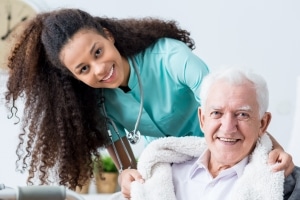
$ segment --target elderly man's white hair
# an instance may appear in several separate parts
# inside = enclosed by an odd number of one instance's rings
[[[261,76],[249,70],[245,70],[240,68],[225,68],[223,69],[217,70],[212,72],[205,77],[201,85],[200,98],[202,109],[205,110],[205,105],[208,93],[208,92],[213,84],[218,81],[223,80],[227,82],[232,85],[239,85],[244,83],[248,81],[252,82],[254,87],[256,91],[257,99],[257,101],[259,105],[259,113],[261,118],[267,110],[268,109],[269,101],[269,94],[267,84],[264,78]]]

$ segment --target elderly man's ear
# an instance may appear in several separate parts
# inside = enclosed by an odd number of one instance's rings
[[[202,111],[203,112],[201,108],[202,107],[198,107],[198,118],[201,130],[203,126],[204,116],[204,115],[201,116]]]
[[[270,112],[265,112],[264,115],[261,120],[261,126],[260,131],[261,129],[260,136],[261,136],[266,132],[271,120],[271,116],[272,117]]]

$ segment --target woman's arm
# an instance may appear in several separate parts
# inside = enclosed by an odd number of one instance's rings
[[[271,134],[267,132],[271,139],[273,144],[273,149],[269,154],[269,158],[268,163],[272,165],[276,163],[277,163],[273,168],[274,171],[279,171],[284,170],[284,173],[286,177],[291,174],[294,168],[294,164],[292,160],[292,156],[290,154],[286,153],[282,147],[275,139]]]

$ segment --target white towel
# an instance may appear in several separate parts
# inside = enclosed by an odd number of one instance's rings
[[[136,181],[131,184],[131,200],[176,200],[172,178],[172,168],[170,163],[180,163],[191,159],[194,157],[199,157],[207,147],[206,143],[204,138],[192,136],[186,137],[169,137],[156,140],[149,144],[142,153],[138,162],[138,170],[146,182],[142,184]],[[272,148],[272,143],[269,137],[265,134],[257,143],[256,147],[250,156],[250,160],[246,167],[245,167],[243,175],[238,180],[235,189],[232,193],[233,195],[232,199],[239,200],[276,200],[283,199],[283,193],[284,175],[283,171],[275,173],[271,171],[271,166],[267,165],[268,154]],[[120,193],[114,195],[114,200],[123,199]]]

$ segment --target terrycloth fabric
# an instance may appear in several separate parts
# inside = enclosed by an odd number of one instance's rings
[[[180,138],[174,137],[162,138],[152,142],[145,149],[139,158],[138,169],[145,180],[144,184],[137,182],[133,182],[131,186],[131,200],[176,200],[172,178],[172,168],[170,163],[180,163],[191,159],[194,157],[199,157],[207,147],[204,138],[189,136]],[[244,170],[242,177],[238,179],[232,199],[239,200],[272,200],[283,199],[284,180],[284,176],[283,172],[272,173],[270,166],[267,164],[268,154],[272,147],[271,139],[265,134],[257,143],[256,147],[250,156],[250,160]],[[286,182],[290,186],[285,186],[285,190],[291,194],[286,194],[285,199],[297,199],[298,195],[296,197],[293,189],[297,181],[294,175],[292,181]],[[111,200],[124,200],[121,193],[116,193]],[[293,193],[295,198],[288,198]],[[297,173],[292,173],[300,175],[298,170]]]

